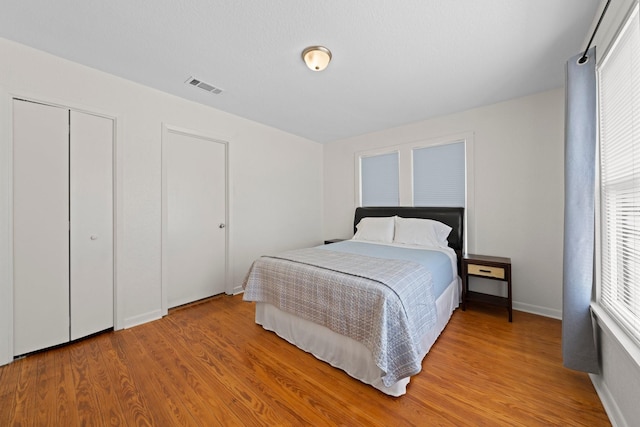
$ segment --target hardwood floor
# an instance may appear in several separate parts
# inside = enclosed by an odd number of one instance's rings
[[[587,375],[561,367],[560,321],[514,311],[514,323],[508,323],[506,311],[471,305],[466,312],[456,311],[447,327],[423,362],[423,371],[412,379],[405,397],[391,398],[359,382],[287,343],[254,323],[254,304],[242,302],[241,296],[222,296],[172,311],[163,319],[122,331],[106,333],[59,348],[32,355],[0,368],[0,426],[116,426],[319,425],[416,426],[606,426],[610,423]]]

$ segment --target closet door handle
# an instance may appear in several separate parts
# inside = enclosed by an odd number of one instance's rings
[[[221,229],[225,228],[226,225],[224,223],[220,223],[219,226],[220,230]]]
[[[90,240],[97,240],[98,238],[98,236],[96,235],[91,235],[90,238]]]

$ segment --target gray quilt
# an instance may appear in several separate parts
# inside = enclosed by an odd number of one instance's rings
[[[255,261],[248,274],[244,284],[244,300],[270,303],[281,310],[324,326],[338,333],[360,342],[370,350],[378,367],[383,371],[382,381],[388,387],[401,379],[417,374],[421,369],[421,357],[424,352],[420,345],[421,338],[436,322],[435,299],[433,295],[431,275],[426,268],[416,262],[397,260],[387,260],[360,255],[311,248],[287,252],[274,256],[264,256]]]

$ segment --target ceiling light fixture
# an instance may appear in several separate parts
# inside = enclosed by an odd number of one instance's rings
[[[332,54],[326,47],[320,46],[310,46],[303,50],[302,54],[302,58],[306,64],[308,68],[314,71],[321,71],[325,69],[329,64],[332,58]]]

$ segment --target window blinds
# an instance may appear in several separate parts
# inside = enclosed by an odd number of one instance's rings
[[[601,285],[599,302],[640,342],[640,24],[637,6],[617,40],[599,68],[600,172],[601,253]]]
[[[465,207],[465,142],[457,142],[448,144],[415,149],[413,151],[413,200],[414,206],[438,206]]]
[[[399,206],[399,156],[398,152],[389,153],[361,158],[361,206]]]

